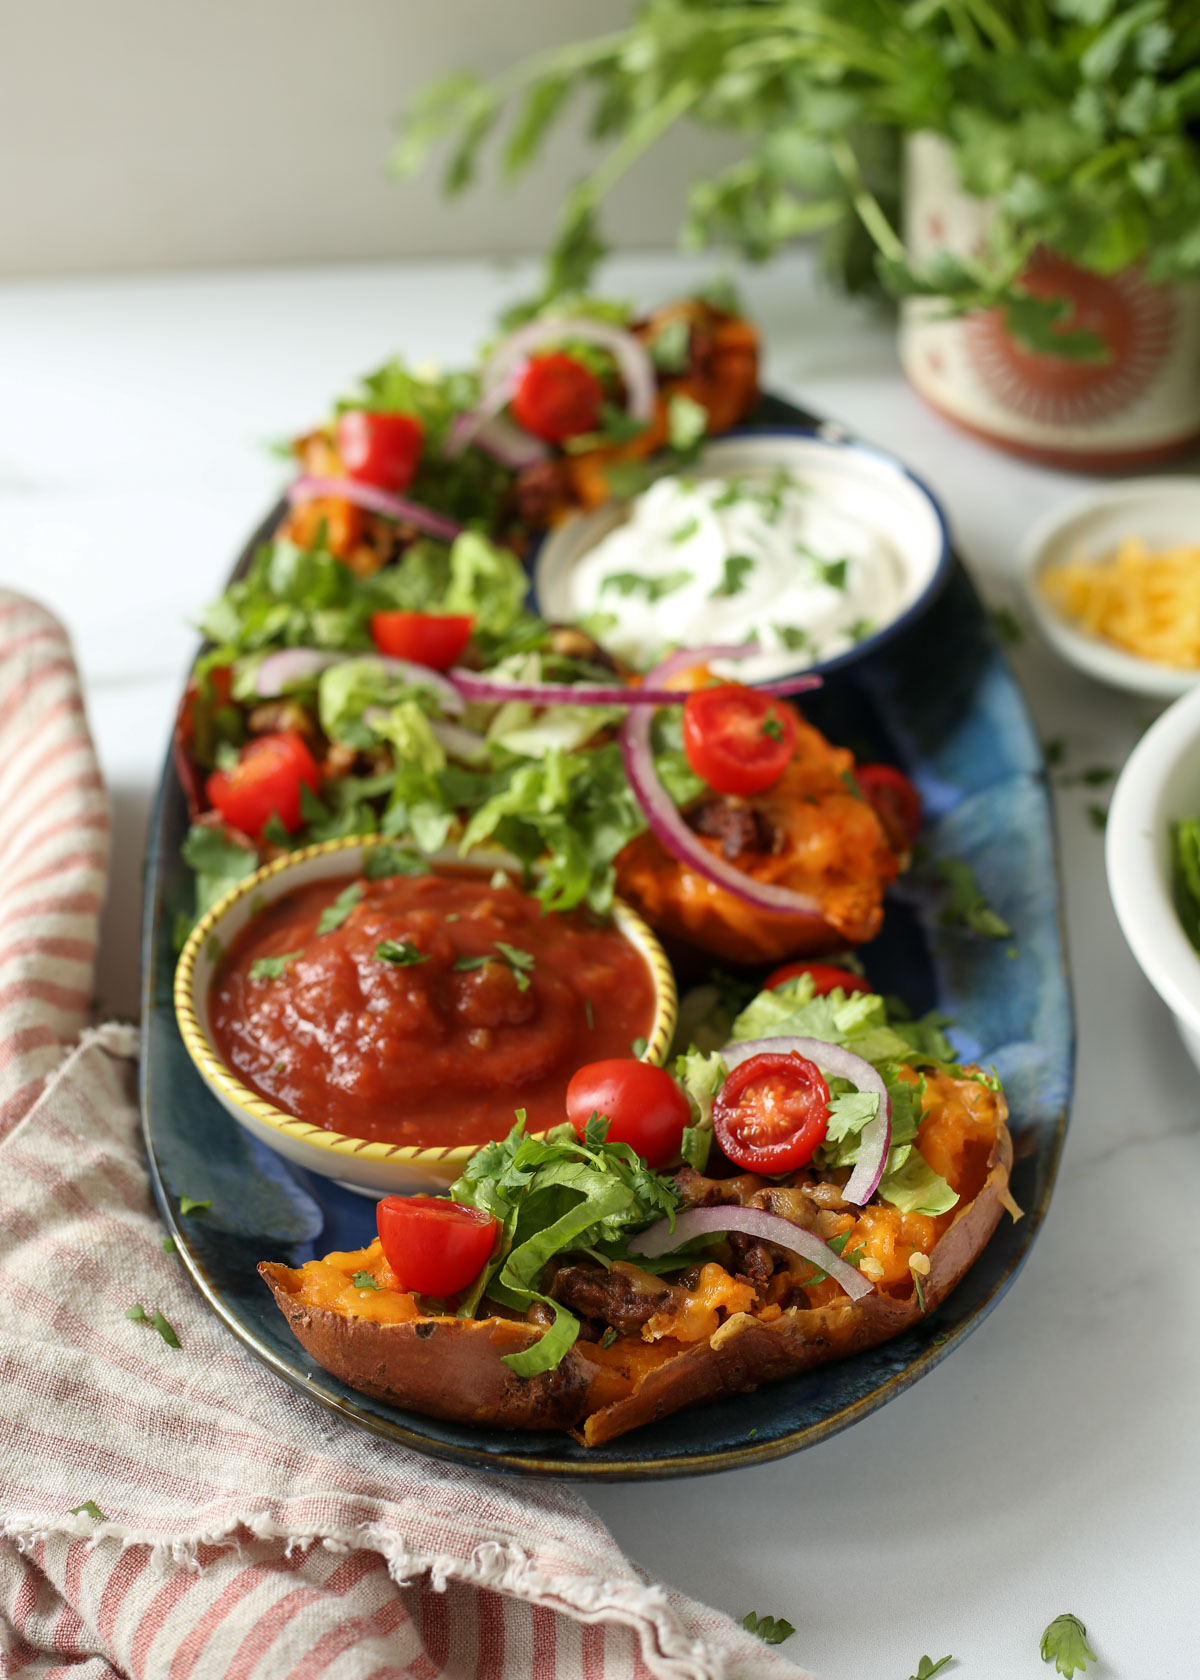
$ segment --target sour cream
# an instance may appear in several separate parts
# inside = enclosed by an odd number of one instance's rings
[[[757,641],[764,650],[762,657],[737,663],[738,675],[755,680],[820,662],[841,654],[897,616],[904,604],[905,570],[902,556],[876,524],[865,522],[782,470],[734,477],[663,476],[632,503],[627,518],[575,561],[563,581],[570,617],[587,621],[607,649],[643,669],[671,646]]]

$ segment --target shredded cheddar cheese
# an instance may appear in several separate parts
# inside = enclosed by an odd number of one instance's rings
[[[1113,555],[1093,562],[1080,557],[1046,569],[1039,582],[1043,595],[1059,612],[1079,628],[1140,657],[1171,667],[1200,669],[1200,543],[1153,551],[1139,538],[1131,535],[1125,538]]]

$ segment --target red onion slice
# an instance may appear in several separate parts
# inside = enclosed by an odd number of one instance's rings
[[[473,439],[476,447],[512,471],[519,471],[545,459],[550,455],[549,445],[525,431],[501,413],[495,413],[478,428]],[[451,436],[456,435],[452,427]]]
[[[255,674],[255,690],[261,699],[272,699],[281,697],[290,685],[345,660],[346,654],[309,648],[289,648],[267,655],[260,663]]]
[[[876,1095],[879,1099],[878,1113],[864,1128],[861,1137],[858,1160],[842,1193],[844,1199],[863,1206],[875,1192],[882,1176],[891,1141],[891,1102],[885,1081],[872,1064],[845,1048],[814,1038],[794,1036],[777,1036],[729,1043],[720,1053],[730,1071],[757,1054],[786,1054],[794,1052],[816,1063],[822,1071],[848,1080],[862,1092]]]
[[[493,677],[455,666],[448,674],[468,699],[485,702],[518,700],[544,706],[559,704],[574,705],[605,705],[654,706],[684,703],[688,691],[656,687],[635,687],[612,683],[545,683],[514,681]],[[815,678],[798,675],[767,685],[757,685],[761,691],[781,695],[802,692],[814,686]]]
[[[652,832],[668,852],[692,870],[760,910],[821,920],[820,903],[811,897],[759,881],[735,868],[717,853],[710,852],[688,826],[675,803],[660,782],[654,768],[651,744],[651,717],[648,709],[631,708],[622,726],[620,737],[624,769]],[[677,672],[713,658],[742,658],[758,651],[756,643],[734,647],[712,646],[677,651],[647,676],[648,688],[660,685]],[[804,687],[820,686],[820,678],[805,678]]]
[[[338,498],[378,514],[412,524],[427,534],[450,544],[462,533],[463,527],[434,510],[350,478],[319,477],[306,475],[295,481],[288,490],[287,499],[293,505],[325,497]]]
[[[664,1218],[630,1240],[628,1247],[632,1254],[653,1258],[672,1252],[697,1237],[737,1231],[787,1248],[823,1270],[841,1286],[853,1301],[873,1292],[873,1286],[856,1268],[840,1258],[820,1237],[782,1217],[757,1208],[729,1205],[688,1210],[672,1220]]]

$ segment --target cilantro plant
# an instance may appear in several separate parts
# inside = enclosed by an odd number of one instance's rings
[[[404,114],[393,166],[403,176],[418,170],[435,144],[449,142],[444,189],[459,193],[476,179],[482,149],[507,125],[500,148],[502,172],[515,179],[533,164],[555,126],[573,105],[590,104],[590,137],[606,150],[566,199],[548,261],[546,297],[583,289],[605,249],[597,210],[612,187],[666,132],[685,119],[739,136],[745,153],[721,173],[692,183],[681,227],[685,246],[727,241],[750,260],[765,260],[798,236],[821,235],[828,263],[853,290],[879,282],[894,296],[937,295],[957,312],[1000,304],[1015,335],[1029,347],[1088,358],[1104,353],[1093,333],[1062,331],[1065,300],[1036,298],[1019,283],[1031,254],[1042,245],[1101,275],[1142,263],[1153,282],[1200,273],[1200,12],[1185,0],[809,0],[644,0],[628,27],[536,54],[489,81],[463,71],[424,88]],[[918,270],[907,258],[899,232],[899,151],[905,134],[933,132],[948,142],[962,187],[995,207],[986,247],[968,258],[940,255]]]

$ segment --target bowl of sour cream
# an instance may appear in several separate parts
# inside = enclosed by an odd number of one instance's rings
[[[756,641],[763,652],[736,665],[740,680],[759,681],[804,667],[828,672],[862,657],[895,634],[931,603],[950,573],[952,553],[945,517],[934,496],[895,458],[854,442],[797,429],[731,433],[707,445],[694,465],[656,480],[636,498],[570,518],[544,538],[534,563],[539,610],[550,620],[582,623],[610,653],[637,668],[649,668],[670,648]]]

